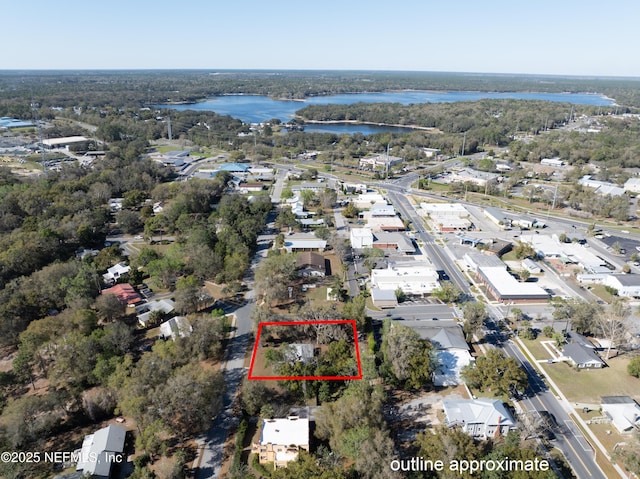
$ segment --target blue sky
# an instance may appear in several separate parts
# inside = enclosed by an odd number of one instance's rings
[[[635,23],[640,17],[640,2],[636,0],[567,0],[524,2],[517,0],[438,0],[324,0],[315,2],[283,0],[173,0],[57,0],[0,0],[0,17],[4,45],[0,50],[0,69],[286,69],[401,70],[623,76],[640,76],[638,53],[640,40]]]

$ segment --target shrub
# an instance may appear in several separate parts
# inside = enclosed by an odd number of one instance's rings
[[[637,357],[632,359],[629,363],[627,367],[627,370],[628,374],[637,378],[640,378],[640,357]]]

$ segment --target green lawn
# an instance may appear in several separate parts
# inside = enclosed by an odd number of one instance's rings
[[[557,363],[549,364],[545,362],[539,363],[545,372],[557,385],[570,402],[599,403],[601,396],[616,395],[628,395],[640,400],[640,380],[629,375],[625,369],[632,356],[624,354],[607,360],[608,367],[602,369],[586,370],[578,370],[566,363]],[[551,357],[540,341],[549,339],[542,336],[535,340],[522,340],[533,356],[534,360],[545,360]]]
[[[612,303],[614,296],[606,290],[605,286],[601,284],[595,284],[590,287],[590,291],[597,296],[607,303]]]
[[[544,371],[558,386],[570,402],[600,403],[600,396],[621,395],[627,395],[640,400],[640,380],[629,375],[626,370],[630,357],[623,355],[606,361],[609,366],[602,369],[586,370],[577,370],[565,363],[542,364]]]

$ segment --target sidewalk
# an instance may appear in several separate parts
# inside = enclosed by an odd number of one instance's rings
[[[557,385],[545,372],[538,361],[534,360],[530,362],[547,381],[551,387],[555,390],[557,397],[572,419],[580,425],[583,431],[587,433],[589,437],[591,445],[595,445],[608,461],[611,457],[609,453],[585,422],[575,411],[574,407],[570,401],[564,395],[561,390]],[[535,358],[534,357],[519,337],[515,337],[514,341],[527,358]],[[625,479],[628,477],[624,472],[621,467],[611,461],[612,466],[616,469],[621,478]],[[581,406],[577,402],[575,406]],[[602,469],[601,472],[605,475]]]

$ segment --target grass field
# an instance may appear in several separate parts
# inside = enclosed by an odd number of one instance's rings
[[[566,363],[557,363],[551,364],[541,363],[545,372],[558,386],[569,401],[599,404],[601,396],[620,395],[628,395],[640,401],[640,379],[630,376],[626,370],[630,357],[623,355],[606,361],[609,366],[602,369],[586,370],[578,370]],[[531,352],[539,359],[546,359],[548,356],[545,351],[544,355],[540,358],[540,352],[532,348]]]
[[[640,401],[640,379],[631,376],[626,372],[627,365],[632,357],[626,354],[605,360],[608,366],[602,369],[584,370],[578,370],[567,363],[558,363],[548,364],[544,362],[540,363],[545,372],[558,386],[569,401],[585,403],[600,403],[600,396],[619,395],[628,395]],[[540,342],[549,339],[541,336],[537,339],[532,341],[528,340],[522,340],[536,361],[544,361],[551,357]]]

